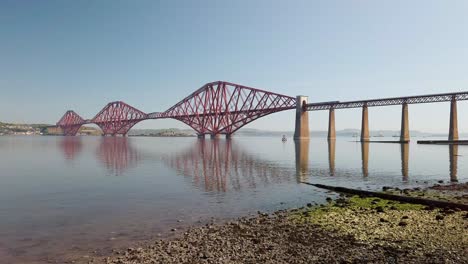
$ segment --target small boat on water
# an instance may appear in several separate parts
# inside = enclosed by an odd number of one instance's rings
[[[286,142],[287,140],[286,136],[284,135],[283,134],[282,141],[282,142]]]

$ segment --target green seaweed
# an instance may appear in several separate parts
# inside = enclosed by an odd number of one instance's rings
[[[294,212],[289,216],[291,220],[300,222],[311,221],[315,222],[324,216],[331,213],[340,213],[346,210],[351,210],[355,211],[360,210],[380,210],[384,211],[389,210],[397,210],[401,211],[414,210],[421,210],[425,208],[424,205],[404,203],[373,197],[360,197],[356,195],[345,199],[339,199],[321,206],[317,206],[308,208]]]
[[[404,203],[378,198],[370,197],[366,197],[352,196],[346,201],[349,203],[348,207],[352,209],[358,209],[362,208],[369,209],[376,209],[379,207],[383,209],[404,210],[422,210],[425,206],[417,204]]]

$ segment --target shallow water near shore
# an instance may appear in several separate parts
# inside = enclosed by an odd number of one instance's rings
[[[83,255],[157,237],[167,235],[171,229],[207,221],[211,218],[226,219],[262,211],[268,211],[301,206],[311,202],[323,203],[327,192],[299,183],[305,181],[330,185],[378,190],[384,186],[408,187],[432,185],[440,180],[467,182],[468,164],[464,161],[468,154],[468,146],[417,145],[415,137],[410,144],[355,143],[352,138],[342,138],[329,142],[323,138],[313,138],[308,142],[295,143],[292,139],[284,143],[278,138],[256,137],[236,137],[231,140],[201,140],[194,138],[150,138],[56,137],[0,137],[0,258],[9,262],[34,263],[54,259],[65,259],[69,254]]]

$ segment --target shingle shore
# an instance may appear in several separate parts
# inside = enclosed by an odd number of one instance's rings
[[[456,211],[425,210],[425,208],[378,199],[352,197],[340,200],[329,205],[277,212],[271,215],[261,214],[252,218],[245,218],[219,225],[209,225],[188,229],[185,233],[174,239],[156,241],[142,248],[129,248],[116,253],[112,256],[94,259],[88,263],[124,264],[149,263],[468,263],[468,216],[466,212]]]

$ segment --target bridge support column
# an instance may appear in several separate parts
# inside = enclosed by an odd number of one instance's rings
[[[226,134],[226,139],[231,139],[232,138],[232,134]]]
[[[309,122],[308,113],[305,109],[305,105],[308,101],[308,97],[306,96],[297,96],[296,99],[296,112],[295,127],[294,140],[309,140],[310,136],[309,127]]]
[[[220,138],[220,134],[211,134],[210,137],[212,139],[216,139]]]
[[[205,139],[205,134],[197,134],[197,138],[200,139]]]
[[[369,135],[368,116],[368,109],[367,105],[364,105],[362,109],[362,114],[361,133],[361,142],[365,142],[369,141]]]
[[[333,108],[330,108],[329,112],[329,116],[328,133],[328,140],[335,140],[336,136],[335,123],[335,112]]]
[[[402,112],[401,129],[400,140],[402,143],[406,143],[410,141],[409,127],[408,110],[408,104],[406,103],[405,102],[402,106]]]
[[[455,141],[459,139],[458,133],[458,129],[457,110],[457,101],[453,97],[451,101],[450,116],[449,133],[448,140],[453,141]]]

